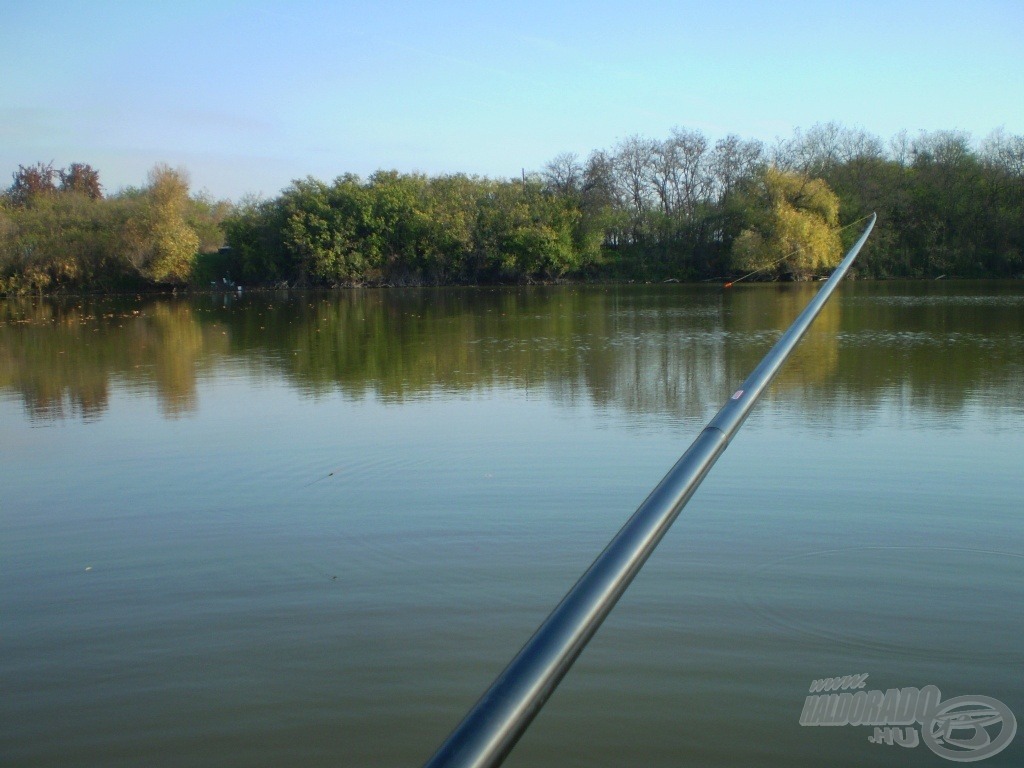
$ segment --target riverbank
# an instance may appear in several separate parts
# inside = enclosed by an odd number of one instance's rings
[[[0,294],[202,286],[218,281],[253,286],[493,285],[583,281],[729,281],[752,273],[765,280],[802,280],[828,272],[857,235],[860,222],[874,211],[879,221],[857,265],[858,276],[874,278],[1007,278],[1024,276],[1024,138],[995,132],[978,147],[967,135],[949,131],[923,135],[888,148],[876,138],[829,124],[773,148],[734,137],[712,144],[695,131],[677,131],[662,142],[632,137],[583,161],[573,155],[558,156],[540,172],[513,179],[490,179],[457,174],[433,176],[382,169],[366,178],[346,173],[328,182],[309,177],[295,181],[275,198],[228,203],[190,194],[183,170],[156,166],[146,186],[102,197],[98,184],[80,185],[64,170],[60,187],[53,185],[54,168],[42,165],[20,170],[21,180],[0,197]]]

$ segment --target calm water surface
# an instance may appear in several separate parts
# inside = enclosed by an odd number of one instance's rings
[[[691,287],[659,286],[357,292],[0,303],[0,764],[7,766],[416,766],[424,761],[809,299],[814,286]],[[868,672],[866,691],[937,685],[944,700],[966,695],[992,696],[1024,720],[1024,284],[845,284],[507,763],[511,766],[936,766],[952,764],[927,748],[871,743],[872,726],[807,727],[799,720],[813,679]],[[1024,765],[1024,735],[1020,735],[982,766]]]

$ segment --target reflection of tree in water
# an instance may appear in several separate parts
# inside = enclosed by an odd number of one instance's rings
[[[603,406],[623,408],[634,414],[662,413],[684,418],[699,418],[705,415],[708,403],[720,400],[727,387],[722,381],[723,365],[722,299],[720,289],[675,288],[612,292],[604,303],[605,325],[591,336],[591,351],[585,360],[585,374],[590,392],[595,401]]]
[[[105,411],[109,400],[109,376],[103,362],[105,356],[99,345],[97,336],[90,335],[92,317],[78,307],[64,307],[56,302],[0,302],[2,322],[0,326],[0,387],[19,391],[22,395],[26,409],[33,418],[52,420],[74,415],[88,419],[97,417]]]
[[[743,286],[730,290],[707,286],[529,287],[501,289],[354,290],[337,293],[267,294],[182,300],[0,302],[0,387],[20,392],[28,412],[36,418],[95,417],[107,408],[112,381],[155,394],[166,417],[188,414],[196,408],[197,375],[227,363],[244,366],[252,376],[281,376],[312,397],[339,391],[351,399],[372,395],[393,402],[436,395],[495,389],[541,389],[563,403],[588,402],[642,416],[706,419],[747,375],[814,294],[816,285]],[[1024,299],[1019,288],[941,286],[916,284],[846,285],[826,307],[768,393],[767,403],[787,401],[812,422],[833,420],[837,403],[869,414],[891,400],[944,412],[957,410],[991,391],[990,404],[1022,388]]]
[[[969,406],[1004,408],[1024,404],[1024,383],[1020,375],[1024,366],[1024,295],[1019,284],[1004,282],[943,283],[923,282],[847,283],[825,308],[775,382],[768,398],[783,396],[810,422],[830,423],[839,407],[865,421],[894,405],[953,416]],[[786,303],[785,291],[793,291],[793,306],[784,313],[791,318],[811,297],[814,286],[762,287],[773,298],[772,311]],[[757,363],[752,352],[739,368]],[[781,317],[775,327],[783,329],[787,322]]]
[[[196,375],[201,355],[204,350],[204,334],[189,305],[182,302],[161,302],[149,306],[139,322],[130,324],[126,340],[129,347],[129,356],[136,370],[148,368],[155,386],[162,413],[168,417],[177,417],[194,411],[196,407]]]
[[[726,293],[724,324],[728,334],[730,374],[730,380],[738,385],[754,367],[812,299],[820,287],[811,283],[792,283],[773,286],[747,286],[734,288]],[[842,301],[832,300],[826,304],[785,365],[780,371],[766,396],[819,385],[835,374],[839,363],[839,353],[836,339],[842,325]]]
[[[133,387],[154,390],[164,416],[175,417],[195,409],[196,374],[208,351],[225,351],[227,342],[216,329],[203,329],[194,318],[191,306],[187,302],[95,301],[58,301],[4,301],[0,318],[0,387],[20,392],[26,409],[32,418],[51,420],[77,416],[87,419],[99,417],[109,406],[111,378]]]

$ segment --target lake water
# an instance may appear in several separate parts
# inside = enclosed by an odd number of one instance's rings
[[[418,766],[431,753],[807,302],[817,286],[663,286],[413,290],[0,302],[0,766]],[[938,766],[1007,741],[1012,716],[1024,716],[1024,285],[1018,283],[845,283],[581,658],[507,761],[507,766]],[[801,725],[812,680],[868,673],[863,691],[938,687],[942,699],[989,697],[1004,707],[996,724],[963,729],[940,750],[885,743],[870,725]],[[980,764],[1024,765],[1024,734]],[[933,714],[895,734],[906,741],[934,725]]]

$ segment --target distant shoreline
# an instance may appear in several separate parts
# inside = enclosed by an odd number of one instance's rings
[[[725,286],[726,280],[683,281],[669,278],[661,280],[563,279],[514,283],[494,283],[404,284],[374,283],[327,286],[303,286],[281,285],[276,286],[244,285],[228,289],[212,289],[193,286],[183,287],[144,287],[137,290],[109,291],[84,291],[72,292],[60,291],[26,294],[0,294],[0,300],[21,300],[130,297],[148,298],[169,297],[227,296],[263,295],[286,292],[295,293],[330,294],[364,290],[384,291],[465,289],[470,290],[481,290],[568,287],[608,287],[667,286],[719,288],[723,290],[734,290],[752,287],[812,285],[825,279],[824,275],[816,279],[793,281],[746,281]],[[1024,282],[1024,275],[1009,277],[954,277],[950,278],[902,277],[859,277],[852,275],[845,277],[847,281],[861,283],[921,283],[938,282],[954,284],[971,284]]]
[[[19,168],[13,185],[0,196],[0,295],[64,292],[129,293],[143,288],[193,290],[226,280],[246,286],[399,286],[536,284],[738,280],[805,280],[830,272],[872,212],[878,221],[855,270],[862,279],[1003,279],[1024,277],[1024,138],[996,131],[978,146],[964,132],[942,131],[886,143],[864,132],[827,123],[774,147],[732,136],[714,143],[698,131],[676,129],[663,141],[633,136],[585,158],[566,153],[518,179],[492,179],[456,174],[432,176],[381,169],[367,178],[345,173],[329,182],[310,177],[296,180],[274,199],[248,199],[236,204],[190,194],[187,171],[157,164],[144,187],[104,196],[97,170],[79,162],[61,170],[44,163]]]

